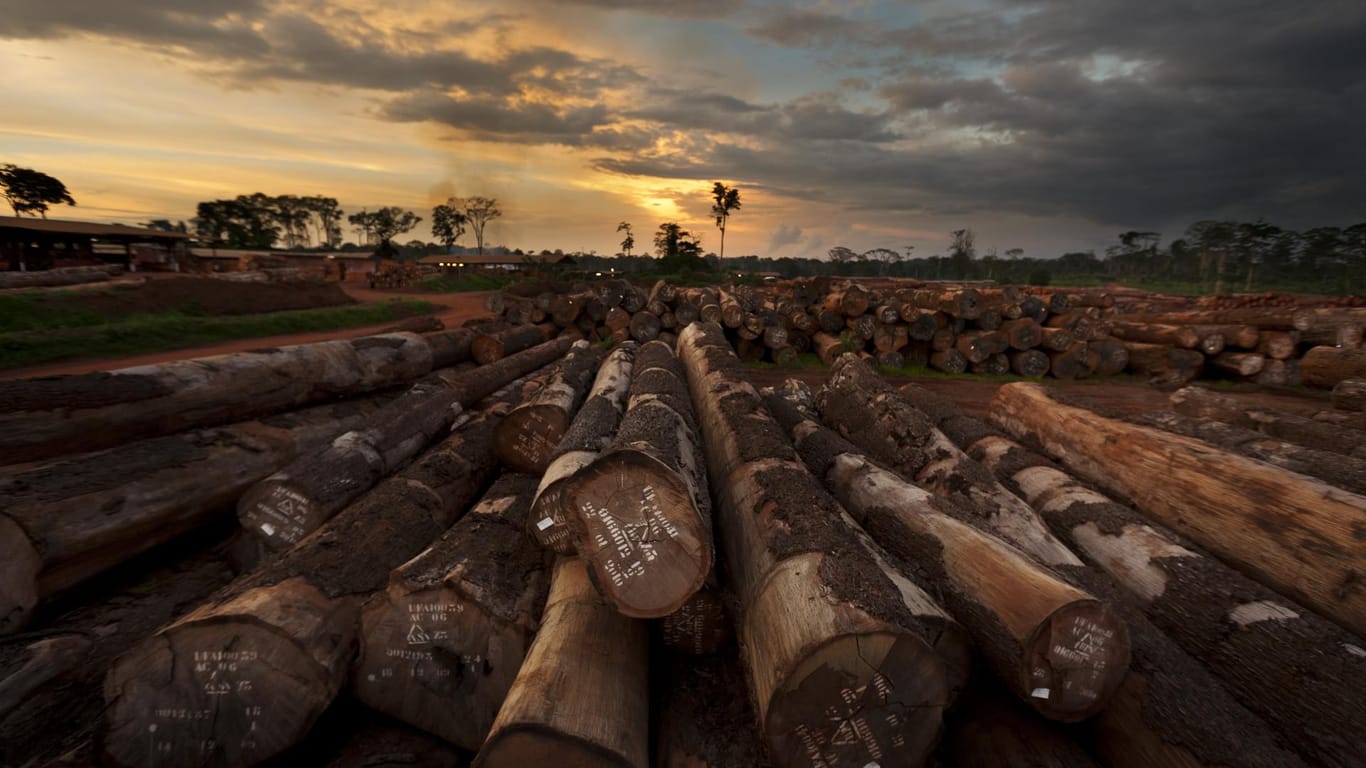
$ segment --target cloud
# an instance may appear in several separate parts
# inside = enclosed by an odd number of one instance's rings
[[[782,221],[769,237],[768,252],[775,252],[785,247],[801,244],[803,237],[802,227],[790,225]]]

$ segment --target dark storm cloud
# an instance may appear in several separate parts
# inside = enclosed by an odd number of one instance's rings
[[[439,91],[403,95],[384,104],[380,112],[387,119],[399,122],[431,121],[466,131],[474,138],[496,141],[618,147],[625,137],[609,129],[609,114],[605,107],[598,105],[568,108],[542,103],[509,103],[498,97],[453,98]],[[632,144],[629,148],[636,148],[641,144]]]
[[[747,30],[753,36],[782,45],[794,47],[804,47],[814,45],[825,45],[864,37],[873,31],[870,26],[833,13],[811,10],[796,10],[790,11],[768,10],[761,20],[750,25]]]
[[[838,94],[816,93],[781,104],[759,105],[721,93],[693,90],[655,89],[646,96],[647,105],[630,112],[628,116],[648,120],[676,130],[696,130],[740,134],[757,138],[784,139],[836,139],[881,142],[894,140],[896,136],[888,127],[888,114],[851,111],[841,105]]]
[[[243,20],[261,13],[264,4],[258,0],[99,0],[0,0],[0,38],[29,38],[50,39],[85,33],[155,44],[201,46],[212,52],[238,50],[245,54],[263,51],[263,43]]]
[[[744,0],[560,0],[563,4],[588,7],[611,11],[630,11],[665,16],[707,18],[716,18],[729,15],[744,5]]]

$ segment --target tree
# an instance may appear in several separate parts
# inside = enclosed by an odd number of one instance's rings
[[[654,244],[657,255],[660,259],[660,270],[667,272],[696,271],[706,269],[706,263],[702,256],[702,249],[700,240],[675,222],[667,222],[660,225],[654,236]]]
[[[484,235],[486,225],[491,221],[503,215],[496,198],[472,197],[464,200],[464,213],[476,238],[478,253],[482,256],[485,242]]]
[[[188,229],[186,223],[181,221],[174,223],[167,219],[155,219],[144,223],[144,227],[151,230],[167,232],[182,233],[187,233]]]
[[[713,183],[712,194],[714,202],[712,211],[721,234],[720,246],[717,259],[724,263],[724,243],[726,227],[731,212],[740,209],[741,205],[740,196],[738,188],[729,187],[718,181]]]
[[[199,240],[215,247],[222,245],[234,248],[271,248],[279,237],[274,199],[262,193],[250,195],[240,195],[236,198],[200,202],[197,206],[194,222],[196,235]]]
[[[885,275],[887,271],[887,267],[892,264],[899,263],[902,259],[902,255],[898,252],[894,250],[886,248],[875,248],[860,254],[861,260],[874,261],[880,263],[879,272]]]
[[[975,235],[971,229],[959,229],[951,232],[953,239],[949,247],[949,257],[958,272],[957,277],[962,278],[970,278],[972,271],[972,262],[975,256]]]
[[[77,205],[63,183],[50,175],[32,169],[19,167],[12,164],[7,164],[0,168],[0,189],[17,217],[29,213],[36,213],[45,218],[49,205],[62,204]]]
[[[335,198],[320,196],[311,196],[303,199],[307,206],[317,218],[318,238],[318,243],[332,249],[341,241],[341,229],[340,225],[344,214]]]
[[[458,208],[458,201],[451,197],[446,203],[435,206],[432,210],[432,234],[449,250],[464,233],[468,220],[464,212]]]
[[[624,255],[629,258],[634,247],[635,243],[633,235],[632,225],[628,222],[622,221],[617,225],[617,232],[626,232],[621,244]]]
[[[423,219],[410,211],[394,206],[377,209],[371,216],[372,233],[382,247],[389,243],[396,237],[412,230]]]
[[[276,221],[283,227],[285,248],[296,248],[305,247],[311,244],[311,237],[308,226],[313,213],[313,207],[306,199],[293,195],[281,195],[271,199],[270,209]]]
[[[839,264],[850,263],[857,259],[859,254],[847,247],[843,246],[836,246],[829,249],[828,254],[830,261]]]
[[[1202,292],[1207,292],[1211,267],[1215,265],[1215,293],[1223,293],[1223,278],[1227,258],[1232,242],[1235,225],[1231,222],[1208,220],[1203,220],[1190,225],[1186,232],[1186,240],[1193,244],[1199,254]]]

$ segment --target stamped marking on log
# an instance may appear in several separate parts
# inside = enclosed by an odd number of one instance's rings
[[[269,538],[291,545],[297,543],[310,529],[310,521],[314,518],[312,500],[283,484],[272,484],[264,496],[253,501],[247,516],[260,520],[257,528]]]

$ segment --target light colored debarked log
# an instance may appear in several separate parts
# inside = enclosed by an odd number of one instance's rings
[[[953,622],[921,589],[891,568],[883,554],[808,472],[750,384],[718,325],[697,323],[680,334],[679,347],[704,438],[707,466],[716,488],[718,535],[725,550],[727,571],[740,606],[740,643],[762,731],[777,764],[921,764],[931,751],[941,729],[942,713],[966,673],[967,655],[955,636],[942,630]]]
[[[1014,436],[1031,436],[1070,470],[1129,501],[1146,514],[1188,536],[1256,580],[1334,620],[1358,634],[1366,633],[1366,543],[1358,534],[1366,528],[1366,498],[1178,435],[1108,419],[1084,408],[1057,401],[1038,385],[1018,383],[1001,386],[992,405],[993,419]]]
[[[585,564],[579,559],[562,557],[556,562],[540,629],[484,743],[473,763],[478,768],[528,768],[532,766],[611,766],[615,768],[645,768],[649,763],[648,634],[645,622],[623,616],[606,604],[594,589]]]
[[[536,630],[549,585],[547,553],[526,537],[523,529],[537,481],[532,477],[505,472],[470,511],[428,548],[392,572],[387,589],[368,600],[362,612],[360,651],[350,686],[358,699],[372,708],[427,731],[472,752],[482,744],[520,668]]]

